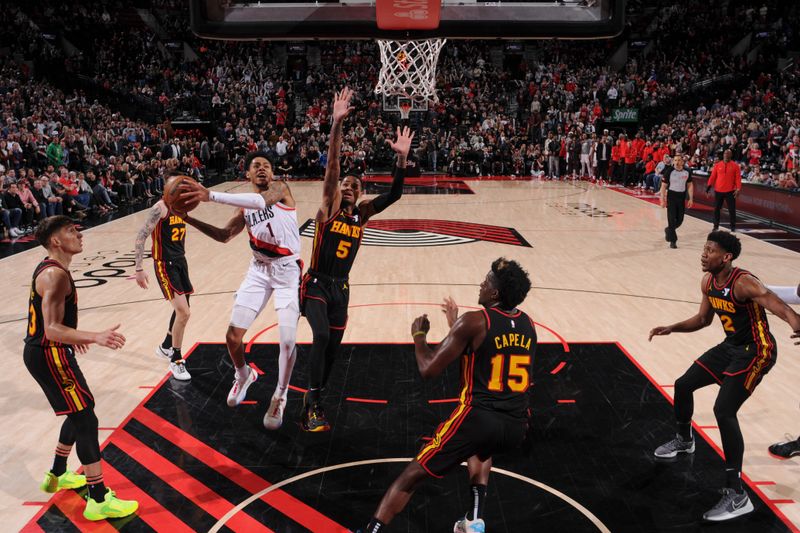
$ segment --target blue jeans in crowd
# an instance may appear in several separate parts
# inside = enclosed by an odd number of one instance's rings
[[[5,226],[9,229],[18,227],[22,217],[22,211],[20,208],[16,208],[8,209],[2,208],[0,211],[0,219]]]

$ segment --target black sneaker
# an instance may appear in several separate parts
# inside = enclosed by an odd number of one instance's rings
[[[654,455],[658,458],[664,459],[676,457],[679,453],[693,454],[695,450],[695,443],[693,438],[687,441],[686,441],[678,434],[676,434],[675,438],[668,442],[660,446],[655,450]]]
[[[737,492],[731,488],[725,488],[720,491],[722,493],[722,497],[718,503],[703,515],[703,519],[709,521],[723,521],[732,519],[754,511],[754,507],[746,492]]]
[[[331,427],[326,418],[320,402],[315,402],[304,408],[301,425],[303,430],[309,432],[321,432],[330,431]]]
[[[674,242],[670,242],[670,248],[673,249],[677,249],[677,245],[676,242],[672,241]]]
[[[788,459],[800,455],[800,437],[799,439],[780,442],[772,445],[767,449],[771,455],[779,459]]]

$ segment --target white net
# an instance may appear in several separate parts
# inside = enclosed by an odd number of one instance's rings
[[[418,102],[438,101],[436,90],[436,68],[440,52],[447,39],[426,39],[428,40],[406,41],[378,40],[381,56],[382,66],[378,82],[374,93],[392,96],[403,96]]]

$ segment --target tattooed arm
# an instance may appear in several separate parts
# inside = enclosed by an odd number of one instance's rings
[[[162,218],[167,215],[168,211],[163,201],[159,201],[149,210],[146,221],[139,231],[136,238],[135,245],[135,267],[136,271],[135,275],[137,284],[142,288],[147,289],[149,280],[147,275],[142,268],[142,263],[144,252],[144,246],[148,237],[153,231]]]

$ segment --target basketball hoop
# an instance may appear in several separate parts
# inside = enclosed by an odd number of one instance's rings
[[[399,103],[399,107],[402,120],[408,120],[412,109],[412,105],[410,101],[407,102]]]
[[[381,56],[382,65],[378,82],[375,88],[375,93],[391,96],[400,96],[411,99],[418,103],[437,102],[438,98],[436,92],[436,68],[440,52],[447,39],[425,39],[427,40],[407,41],[378,40]],[[404,118],[408,118],[406,113],[412,109],[410,103],[406,112],[401,105],[401,113]]]

